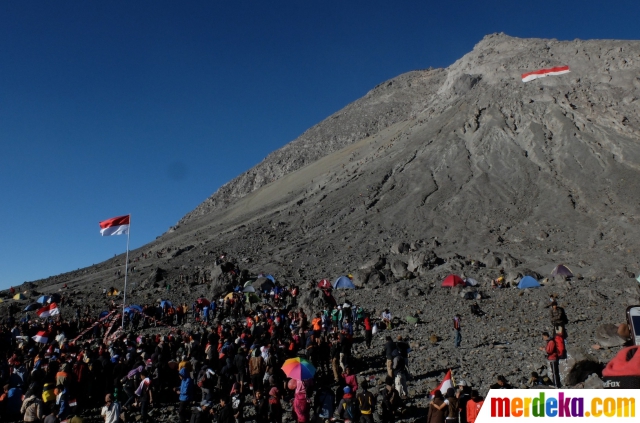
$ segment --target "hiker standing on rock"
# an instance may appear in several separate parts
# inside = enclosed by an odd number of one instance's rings
[[[558,306],[555,300],[551,302],[550,317],[551,322],[555,329],[559,327],[562,328],[563,335],[565,331],[565,325],[569,322],[565,312],[563,308]]]
[[[393,377],[393,370],[392,366],[393,362],[393,357],[394,359],[393,353],[396,349],[396,343],[392,340],[391,336],[386,336],[385,350],[387,373],[389,377]]]
[[[542,337],[546,344],[545,347],[538,348],[546,353],[549,366],[552,376],[553,385],[559,388],[560,386],[560,382],[558,360],[558,356],[556,342],[554,339],[551,339],[548,332],[543,332]]]
[[[455,348],[459,348],[461,343],[462,338],[461,335],[461,316],[457,313],[453,320],[454,338],[454,344]]]

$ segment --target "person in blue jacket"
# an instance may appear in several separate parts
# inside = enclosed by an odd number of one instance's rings
[[[179,414],[180,423],[185,423],[189,421],[189,417],[187,414],[190,408],[189,406],[193,398],[195,386],[189,372],[186,368],[182,368],[179,372],[179,375],[181,379],[181,384],[179,390],[179,402],[180,402],[178,414]]]

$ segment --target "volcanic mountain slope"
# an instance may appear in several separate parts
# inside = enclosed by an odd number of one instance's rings
[[[634,275],[639,270],[640,234],[638,223],[640,160],[640,42],[603,40],[558,42],[554,40],[522,39],[496,34],[485,37],[472,51],[447,68],[410,72],[380,85],[364,97],[309,130],[298,139],[268,156],[265,161],[227,184],[161,237],[131,254],[134,260],[147,252],[147,258],[132,262],[130,301],[149,304],[161,296],[180,302],[220,292],[220,268],[214,261],[224,252],[250,273],[269,272],[285,283],[298,283],[352,272],[357,285],[364,288],[348,295],[373,311],[388,306],[397,316],[420,311],[424,325],[398,329],[424,349],[430,334],[449,336],[451,312],[461,311],[465,320],[464,345],[480,347],[460,358],[447,342],[416,358],[415,368],[428,373],[457,366],[459,374],[486,388],[495,374],[504,370],[520,381],[544,359],[536,351],[540,330],[547,329],[548,296],[558,294],[570,317],[570,347],[620,345],[595,334],[599,324],[622,322],[626,305],[640,302]],[[114,276],[114,269],[123,269],[123,255],[94,266],[40,281],[36,289],[46,292],[58,290],[65,282],[85,302],[104,305],[105,300],[92,296],[99,287],[121,286],[123,278]],[[578,276],[572,282],[551,281],[547,288],[530,292],[486,289],[489,282],[503,268],[508,281],[515,281],[523,274],[546,276],[556,263],[567,263]],[[449,272],[475,278],[490,297],[480,303],[488,314],[485,321],[468,315],[468,305],[458,294],[434,287]],[[572,73],[522,83],[520,75],[526,71],[569,64]],[[190,286],[175,284],[180,274],[207,278],[208,284]],[[319,304],[313,290],[303,289],[303,305],[315,309]],[[600,362],[609,359],[614,350],[591,351]],[[508,340],[510,347],[487,350],[483,347],[504,346]],[[169,293],[163,288],[167,282],[173,286]]]
[[[198,208],[203,216],[187,215],[176,230],[162,239],[184,245],[208,240],[240,256],[249,256],[263,263],[288,262],[287,268],[307,268],[308,275],[317,277],[346,269],[375,252],[387,252],[390,241],[419,241],[434,245],[442,244],[445,250],[476,254],[488,247],[498,247],[535,264],[558,261],[591,263],[600,270],[621,269],[626,265],[637,267],[638,233],[635,225],[640,198],[636,184],[639,166],[640,43],[624,41],[571,41],[518,39],[497,34],[483,39],[471,52],[445,70],[429,70],[403,75],[399,89],[392,79],[265,160],[262,164],[230,183]],[[350,124],[336,124],[335,133],[344,134],[345,128],[371,127],[400,104],[403,113],[393,112],[392,124],[362,139],[352,130],[350,135],[337,137],[350,145],[333,152],[331,123],[345,120]],[[529,70],[565,64],[571,66],[572,73],[521,83],[520,74]],[[251,175],[262,175],[254,180],[267,180],[278,173],[280,178],[251,192],[245,180]],[[311,162],[289,173],[299,164]]]
[[[363,264],[389,254],[392,243],[402,241],[418,249],[447,259],[453,252],[485,262],[490,267],[537,269],[560,261],[579,266],[586,276],[625,277],[638,270],[639,241],[636,210],[640,202],[637,180],[639,166],[640,42],[607,40],[563,42],[539,39],[517,39],[500,33],[485,37],[473,50],[448,68],[411,72],[379,85],[364,97],[310,129],[298,139],[268,156],[262,163],[227,184],[165,234],[140,250],[159,250],[166,247],[190,249],[168,265],[168,254],[157,266],[168,269],[168,279],[180,273],[210,266],[214,253],[225,251],[249,264],[252,271],[267,270],[286,279],[319,278],[354,270]],[[530,70],[566,64],[571,67],[571,73],[523,83],[519,74]],[[101,280],[113,273],[111,262],[69,274],[60,279]],[[403,257],[413,275],[428,276],[423,254],[416,257]]]

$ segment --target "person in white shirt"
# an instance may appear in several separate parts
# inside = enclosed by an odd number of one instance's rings
[[[120,418],[121,412],[120,404],[118,402],[114,402],[111,394],[107,394],[105,398],[105,405],[102,409],[101,414],[104,419],[105,419],[105,423],[119,423],[121,422]]]
[[[386,328],[389,329],[391,328],[391,324],[392,316],[388,308],[386,309],[385,309],[381,316],[382,321],[385,325]]]

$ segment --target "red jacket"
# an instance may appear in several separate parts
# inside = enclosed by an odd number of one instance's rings
[[[558,359],[555,341],[553,339],[549,339],[545,348],[545,352],[547,355],[547,359],[550,361],[554,361]]]
[[[475,421],[483,404],[484,401],[480,401],[476,402],[472,399],[470,399],[467,403],[466,407],[467,415],[467,422],[470,423],[475,423]]]

